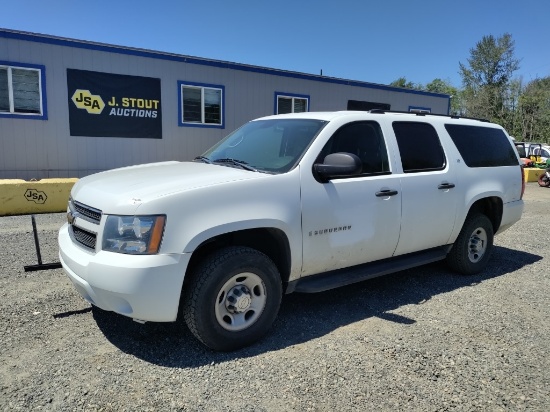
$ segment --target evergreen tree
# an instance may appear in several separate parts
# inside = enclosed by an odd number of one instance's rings
[[[470,57],[467,65],[459,63],[460,73],[464,85],[463,96],[464,108],[468,116],[484,118],[505,125],[511,123],[509,118],[513,113],[510,106],[511,89],[513,73],[519,69],[519,60],[514,57],[514,42],[510,34],[506,33],[496,39],[493,35],[485,36],[477,43],[475,48],[470,49]]]

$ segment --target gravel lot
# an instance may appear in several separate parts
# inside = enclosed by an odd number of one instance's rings
[[[90,410],[121,411],[150,410],[235,411],[418,410],[513,410],[548,411],[550,407],[550,272],[547,261],[550,256],[550,191],[530,182],[525,196],[526,208],[522,222],[495,239],[496,248],[488,271],[479,276],[465,277],[451,273],[443,264],[434,264],[316,295],[295,294],[284,297],[280,315],[269,337],[255,346],[233,353],[214,353],[200,346],[186,329],[170,324],[137,324],[126,318],[93,308],[79,297],[61,270],[25,273],[22,266],[36,263],[30,217],[0,217],[0,241],[4,246],[0,254],[0,410]],[[65,219],[64,213],[36,216],[45,264],[57,260],[56,232]]]

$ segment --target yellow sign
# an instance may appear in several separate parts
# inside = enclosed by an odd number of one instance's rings
[[[71,98],[77,108],[84,109],[90,114],[99,114],[104,110],[105,104],[100,96],[91,94],[89,90],[85,90],[77,89]]]

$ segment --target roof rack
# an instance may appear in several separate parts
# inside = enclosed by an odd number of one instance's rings
[[[378,114],[393,113],[407,114],[411,115],[420,116],[424,116],[428,115],[431,116],[446,117],[454,119],[461,119],[474,120],[482,122],[490,122],[489,120],[481,118],[468,117],[464,116],[452,115],[439,114],[420,112],[394,111],[396,110],[373,109],[369,110],[368,109],[368,113]]]

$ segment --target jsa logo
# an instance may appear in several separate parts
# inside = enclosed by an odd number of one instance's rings
[[[32,201],[38,204],[43,204],[46,202],[47,198],[45,192],[36,190],[37,189],[28,189],[25,193],[25,197],[28,201]]]
[[[77,89],[71,98],[77,108],[81,109],[85,109],[89,114],[99,114],[104,110],[105,104],[100,96],[91,94],[89,90],[85,90]]]

